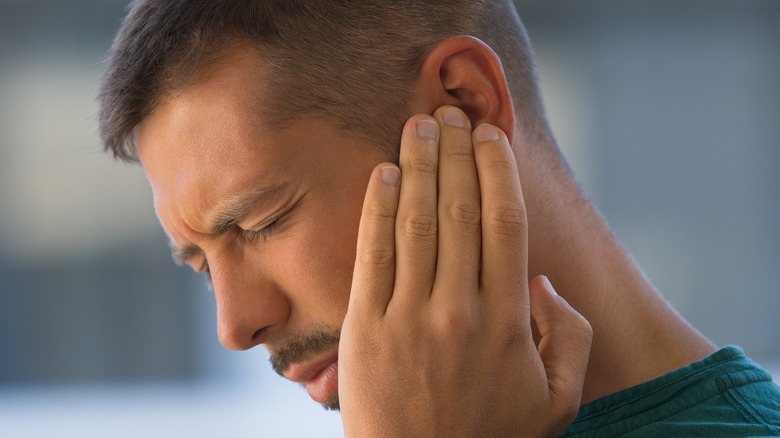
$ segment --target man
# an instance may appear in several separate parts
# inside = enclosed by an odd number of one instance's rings
[[[226,347],[241,350],[263,344],[270,352],[275,371],[304,385],[314,400],[340,410],[349,436],[548,436],[552,434],[664,436],[748,436],[780,434],[780,389],[736,348],[717,349],[670,308],[647,281],[576,184],[556,146],[545,117],[527,37],[510,1],[396,1],[148,0],[133,4],[114,44],[100,94],[100,130],[107,148],[120,158],[140,161],[153,187],[157,214],[171,241],[174,258],[210,275],[217,303],[219,338]]]

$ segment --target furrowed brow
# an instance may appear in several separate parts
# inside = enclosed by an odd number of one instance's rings
[[[250,209],[260,203],[266,202],[273,197],[285,189],[285,185],[279,184],[256,191],[245,194],[230,200],[216,208],[215,218],[209,232],[213,235],[218,235],[223,233],[234,226],[248,214]]]
[[[265,202],[284,190],[286,186],[282,184],[278,184],[265,188],[244,194],[229,200],[218,206],[215,210],[213,225],[209,229],[210,235],[220,235],[235,225],[249,213],[249,210],[259,203]],[[184,265],[193,257],[203,252],[197,245],[191,244],[179,244],[170,239],[169,244],[174,262],[178,265]]]

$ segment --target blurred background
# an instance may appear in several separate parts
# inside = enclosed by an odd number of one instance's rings
[[[230,352],[217,345],[213,300],[202,278],[174,265],[152,209],[150,190],[140,168],[115,163],[102,152],[95,130],[95,96],[103,59],[126,7],[123,0],[0,0],[0,436],[26,437],[341,436],[340,418],[309,401],[305,392],[271,373],[264,351]],[[561,145],[585,188],[657,287],[685,317],[718,344],[735,344],[780,377],[780,319],[776,318],[780,303],[780,146],[780,3],[775,0],[708,0],[588,1],[539,0],[518,2],[519,9],[535,44],[549,114]]]

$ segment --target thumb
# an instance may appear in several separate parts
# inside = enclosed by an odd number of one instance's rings
[[[558,295],[547,277],[538,275],[529,283],[530,313],[537,326],[541,337],[538,347],[538,351],[546,372],[552,404],[563,411],[571,412],[570,423],[579,411],[593,333],[589,322],[568,304],[564,298]]]

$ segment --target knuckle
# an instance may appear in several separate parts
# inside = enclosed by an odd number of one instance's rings
[[[505,173],[510,172],[514,172],[514,164],[511,158],[507,154],[503,153],[495,153],[488,157],[487,164],[488,167],[491,171]]]
[[[513,206],[504,206],[490,209],[486,218],[488,231],[497,235],[509,238],[519,238],[525,235],[527,231],[527,226],[525,210],[521,205],[515,205]]]
[[[593,336],[593,329],[590,323],[582,316],[578,314],[577,321],[574,328],[578,334],[582,342],[585,347],[589,348],[592,342]]]
[[[479,324],[478,318],[476,312],[469,306],[461,306],[459,308],[438,313],[434,323],[440,333],[457,342],[461,342],[465,344],[470,343],[477,332]]]
[[[411,157],[408,163],[408,169],[414,173],[430,176],[435,176],[437,173],[437,164],[436,160],[431,157],[423,155]]]
[[[481,220],[481,212],[480,208],[477,204],[465,202],[453,202],[448,206],[446,210],[448,218],[454,223],[469,226],[478,226]]]
[[[449,159],[456,162],[469,162],[474,160],[474,153],[472,145],[470,141],[456,140],[444,148],[445,156]]]
[[[405,237],[410,238],[425,238],[435,236],[437,233],[437,221],[434,216],[422,214],[409,214],[400,221],[399,226],[401,234]]]
[[[592,339],[593,337],[593,329],[591,325],[588,320],[583,317],[582,315],[578,314],[578,321],[579,327],[585,338]]]
[[[368,205],[366,212],[367,216],[371,219],[375,220],[384,221],[391,220],[395,218],[395,207],[388,202],[374,201]]]
[[[392,264],[394,259],[394,252],[392,248],[387,248],[379,246],[375,246],[365,250],[360,253],[360,259],[364,266],[371,267],[385,267]]]
[[[562,322],[564,323],[571,334],[572,339],[576,340],[585,345],[589,346],[593,336],[593,329],[590,323],[583,315],[578,312],[566,302],[563,306],[567,311],[566,317]]]

